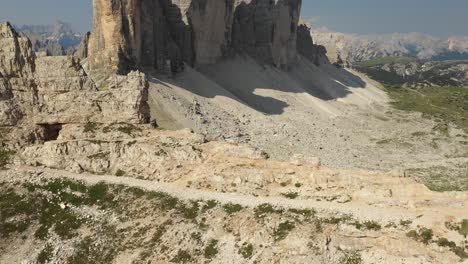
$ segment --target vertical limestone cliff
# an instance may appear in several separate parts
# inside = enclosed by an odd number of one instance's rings
[[[234,47],[239,51],[244,51],[263,62],[272,64],[278,67],[285,68],[289,67],[294,60],[297,54],[296,47],[297,29],[300,13],[302,0],[277,0],[275,1],[261,0],[259,1],[238,1],[234,15],[233,36]]]
[[[176,69],[183,61],[193,66],[215,63],[231,52],[248,54],[263,63],[273,64],[278,67],[286,68],[291,65],[297,54],[296,46],[297,30],[302,0],[132,0],[94,0],[94,26],[93,33],[89,41],[89,61],[91,70],[105,68],[124,73],[134,68],[155,68],[159,70]]]

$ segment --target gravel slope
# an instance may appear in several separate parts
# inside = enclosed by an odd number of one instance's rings
[[[195,70],[187,67],[186,72],[175,76],[158,78],[150,77],[150,105],[153,115],[162,127],[168,129],[191,128],[212,138],[236,142],[246,143],[264,150],[273,158],[286,160],[295,153],[320,157],[326,166],[341,168],[389,169],[401,169],[425,167],[461,161],[451,158],[452,153],[463,151],[456,134],[464,134],[456,129],[451,129],[448,137],[442,137],[433,130],[436,124],[430,120],[424,119],[418,114],[410,114],[397,111],[391,108],[387,95],[380,89],[378,84],[355,72],[325,64],[318,67],[306,60],[299,58],[297,65],[286,72],[266,66],[261,66],[249,58],[237,57],[214,65]],[[427,134],[424,138],[413,136],[419,134]],[[436,140],[439,147],[431,145]]]

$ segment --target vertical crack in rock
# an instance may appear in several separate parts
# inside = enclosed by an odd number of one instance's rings
[[[213,64],[232,53],[249,55],[261,63],[268,64],[285,69],[291,66],[297,55],[297,35],[302,0],[281,0],[277,1],[265,0],[182,0],[178,1],[162,0],[94,0],[94,30],[89,42],[90,70],[99,70],[106,69],[113,72],[126,73],[133,69],[152,68],[162,71],[178,71],[183,68],[182,61],[194,67],[209,64]]]

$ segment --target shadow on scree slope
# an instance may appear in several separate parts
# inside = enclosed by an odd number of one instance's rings
[[[178,74],[172,78],[164,78],[160,80],[158,76],[150,77],[149,81],[160,85],[166,83],[180,87],[205,98],[213,98],[217,96],[224,96],[237,101],[257,111],[270,115],[281,115],[289,105],[279,97],[275,98],[256,94],[256,89],[273,90],[289,93],[305,93],[324,101],[330,101],[345,97],[352,93],[352,89],[358,89],[365,88],[366,84],[361,78],[343,69],[339,69],[332,65],[325,65],[317,66],[303,57],[299,57],[296,63],[288,72],[268,65],[263,65],[246,55],[238,55],[234,58],[226,59],[214,65],[204,66],[196,70],[187,66],[184,72]]]
[[[176,49],[172,50],[170,57],[186,61],[185,71],[171,78],[163,78],[159,80],[160,76],[149,73],[151,83],[162,84],[166,83],[180,87],[195,94],[208,98],[213,98],[217,96],[226,96],[260,112],[271,115],[281,115],[289,105],[279,96],[272,97],[256,94],[257,89],[275,90],[287,93],[306,93],[324,101],[330,101],[345,97],[352,93],[352,88],[364,88],[366,84],[363,80],[347,71],[325,63],[319,67],[304,57],[298,56],[296,63],[287,71],[272,67],[268,61],[263,61],[254,55],[255,59],[247,54],[262,54],[266,56],[270,53],[268,45],[264,47],[262,45],[258,46],[255,41],[242,39],[239,43],[233,43],[229,50],[234,54],[214,65],[197,67],[197,70],[189,66],[194,66],[195,50],[187,39],[191,28],[182,20],[181,11],[176,5],[164,0],[163,6],[166,21],[165,25],[169,27],[167,39]],[[153,61],[139,67],[132,63],[133,59],[128,58],[127,66],[135,65],[129,68],[154,68]],[[243,10],[249,9],[248,5],[243,4],[239,6],[236,14]]]

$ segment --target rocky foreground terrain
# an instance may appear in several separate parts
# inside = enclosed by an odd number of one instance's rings
[[[47,56],[34,52],[31,40],[21,36],[6,22],[0,25],[0,263],[453,263],[468,262],[468,186],[464,177],[468,162],[465,131],[449,123],[441,127],[439,121],[421,118],[420,114],[401,112],[390,107],[388,97],[378,84],[355,72],[335,67],[326,58],[324,48],[313,44],[308,27],[299,23],[301,1],[155,1],[114,1],[94,0],[94,32],[85,39],[75,56]],[[438,193],[421,184],[438,168],[461,190]]]

